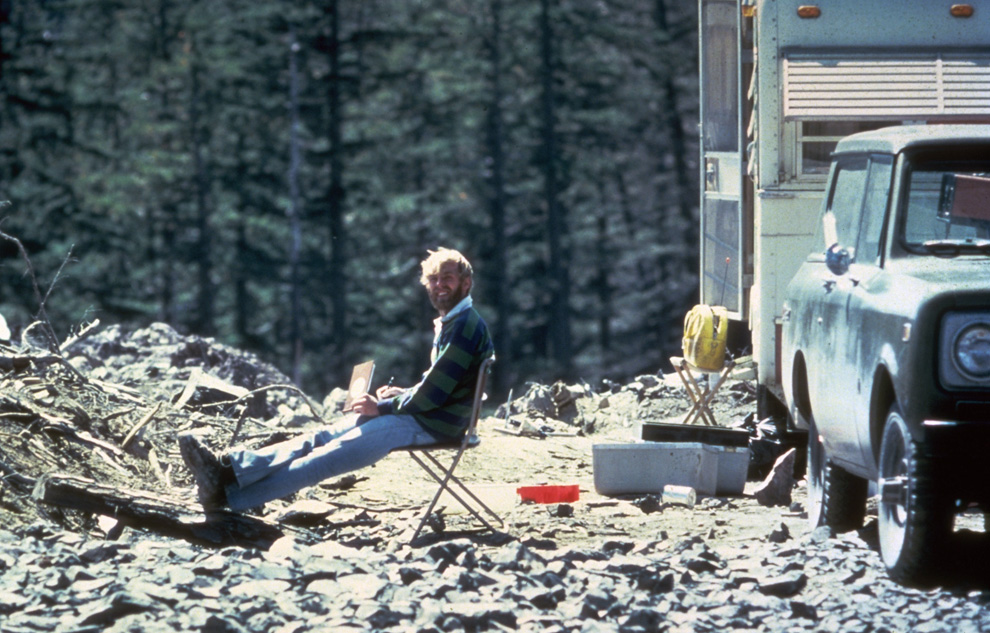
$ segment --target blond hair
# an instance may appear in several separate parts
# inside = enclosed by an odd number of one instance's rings
[[[462,279],[472,277],[473,271],[471,264],[468,261],[459,251],[442,247],[435,251],[428,251],[429,255],[426,259],[421,262],[421,266],[422,272],[420,282],[425,286],[429,285],[428,277],[438,274],[443,264],[450,262],[457,264],[459,274]]]

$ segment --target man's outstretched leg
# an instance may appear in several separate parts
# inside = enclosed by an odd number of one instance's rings
[[[281,498],[328,479],[369,466],[379,461],[397,448],[435,444],[438,440],[410,415],[385,415],[361,420],[343,434],[334,434],[316,439],[312,435],[301,441],[297,439],[255,451],[232,451],[228,456],[238,483],[225,488],[228,506],[235,511],[258,506],[275,499]]]
[[[271,500],[281,498],[330,478],[374,464],[395,449],[436,443],[437,439],[410,415],[385,415],[359,421],[341,432],[324,431],[295,438],[256,451],[236,450],[219,457],[192,434],[180,435],[180,450],[197,483],[200,499],[207,511],[225,506],[237,511],[259,506]]]
[[[234,451],[221,455],[214,452],[196,435],[190,432],[179,434],[180,453],[187,467],[193,474],[198,491],[199,500],[206,510],[214,510],[228,505],[226,490],[229,486],[234,489],[256,482],[285,466],[293,460],[310,452],[315,448],[326,444],[366,421],[356,416],[347,421],[312,434],[303,435],[254,451]],[[231,462],[231,455],[237,455],[240,468],[235,471]]]

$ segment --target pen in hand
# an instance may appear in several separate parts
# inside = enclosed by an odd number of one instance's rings
[[[394,386],[394,376],[388,380],[387,384],[379,388],[376,392],[377,397],[380,399],[385,399],[394,396],[397,390]]]

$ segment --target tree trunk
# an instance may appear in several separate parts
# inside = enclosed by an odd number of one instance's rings
[[[299,103],[299,83],[297,63],[298,45],[293,28],[290,32],[289,73],[290,156],[288,175],[289,193],[289,206],[287,212],[291,233],[289,255],[290,329],[291,361],[292,378],[296,385],[301,384],[302,374],[301,295],[300,263],[301,257],[301,197],[299,184],[301,164],[301,151],[299,135],[300,122]]]
[[[680,243],[684,246],[682,253],[661,255],[657,265],[662,282],[674,278],[692,279],[696,274],[699,266],[699,252],[698,248],[700,228],[694,213],[696,202],[696,188],[690,185],[695,182],[687,161],[688,146],[678,102],[679,92],[672,69],[665,66],[662,73],[661,86],[663,93],[663,120],[669,142],[669,152],[673,159],[674,173],[673,186],[676,190],[661,192],[660,199],[671,198],[676,201],[678,221],[673,226],[661,216],[660,231],[671,236],[671,242],[675,242],[675,231],[681,231]],[[684,314],[690,303],[688,297],[696,296],[696,287],[684,297],[668,294],[665,301],[656,305],[657,311],[651,311],[648,320],[656,322],[653,331],[670,333],[679,331]],[[655,0],[653,16],[657,32],[669,33],[670,26],[667,16],[666,0]],[[656,344],[663,350],[676,349],[677,339],[671,336],[667,341],[662,337]],[[666,46],[677,46],[676,40]]]
[[[540,26],[542,81],[542,102],[544,169],[544,200],[547,210],[547,234],[549,250],[549,268],[548,273],[550,286],[549,327],[551,351],[558,373],[562,379],[570,379],[573,367],[569,308],[570,288],[566,242],[567,236],[565,210],[558,199],[559,189],[557,166],[557,140],[555,124],[555,104],[553,84],[554,38],[550,15],[550,0],[541,0]]]
[[[503,116],[501,104],[503,98],[501,80],[502,0],[490,0],[491,30],[488,50],[491,69],[491,91],[486,130],[488,148],[491,160],[489,183],[492,253],[485,267],[489,281],[488,286],[496,310],[493,331],[500,366],[506,370],[495,372],[492,381],[493,392],[502,393],[508,387],[511,368],[511,345],[509,321],[511,310],[508,289],[508,268],[506,224],[506,197],[504,175],[505,162],[502,141],[504,135]]]
[[[116,518],[125,526],[152,531],[166,536],[180,538],[190,542],[214,547],[245,546],[266,550],[285,534],[278,527],[268,522],[242,514],[223,511],[208,514],[205,521],[193,521],[204,515],[190,508],[188,502],[155,495],[149,492],[109,487],[92,480],[68,475],[47,475],[39,479],[32,494],[33,498],[47,504]]]
[[[680,113],[678,100],[679,90],[674,80],[674,73],[668,68],[663,74],[664,107],[661,111],[665,114],[663,118],[670,141],[670,152],[673,158],[676,188],[676,197],[680,216],[687,227],[686,234],[686,244],[696,244],[699,228],[693,214],[693,210],[696,204],[696,190],[691,185],[694,179],[687,158],[689,154],[683,119]],[[655,0],[654,21],[659,33],[669,33],[670,26],[667,17],[666,0]]]
[[[347,240],[344,213],[345,192],[343,182],[343,159],[341,89],[342,83],[339,54],[340,43],[339,34],[339,8],[337,0],[330,0],[327,9],[330,20],[328,51],[330,74],[327,98],[329,111],[328,134],[330,143],[329,152],[329,179],[328,205],[329,253],[328,290],[332,304],[332,328],[330,357],[337,359],[346,358],[347,326],[347,256],[345,250]],[[347,380],[346,363],[334,363],[329,367],[331,384],[339,384]]]
[[[235,260],[237,264],[233,273],[234,297],[234,322],[237,339],[241,345],[247,346],[250,335],[249,315],[250,307],[250,298],[247,285],[248,279],[247,269],[248,262],[246,230],[243,219],[237,218],[236,225]]]
[[[10,3],[0,1],[0,95],[6,95],[6,86],[3,80],[4,76],[4,64],[8,55],[6,52],[7,47],[3,39],[4,25],[10,24],[10,14],[11,8]],[[6,104],[6,98],[2,101]]]
[[[176,208],[170,205],[162,209],[161,228],[161,234],[162,246],[159,252],[166,254],[162,258],[154,250],[154,240],[151,241],[153,252],[149,255],[150,261],[160,261],[159,298],[158,316],[160,321],[171,324],[175,324],[175,270],[172,255],[175,251],[176,243],[175,237],[176,231]]]
[[[161,248],[150,261],[160,261],[159,300],[158,316],[161,321],[171,324],[176,324],[175,301],[176,273],[172,255],[176,252],[176,237],[179,208],[166,193],[161,204]],[[168,13],[170,2],[166,0],[160,0],[157,6],[152,33],[153,43],[153,59],[149,59],[149,68],[154,65],[154,59],[169,62],[169,52],[167,43],[169,30]],[[158,87],[160,98],[159,108],[162,113],[170,112],[169,93],[167,85],[163,82]],[[154,208],[149,212],[154,214]]]
[[[608,217],[606,210],[608,206],[605,202],[605,195],[603,191],[600,195],[603,203],[597,219],[597,238],[595,247],[596,255],[595,260],[596,270],[595,285],[597,289],[599,308],[599,328],[598,336],[603,360],[607,359],[612,345],[612,332],[611,328],[612,314],[612,300],[609,273],[614,262],[609,252]],[[599,183],[599,190],[604,189]]]
[[[195,253],[197,272],[197,313],[195,329],[200,334],[209,335],[214,333],[214,291],[212,281],[212,253],[209,200],[208,201],[209,177],[203,156],[204,150],[202,112],[202,92],[200,84],[201,67],[197,58],[198,54],[194,44],[192,54],[193,60],[190,65],[191,95],[189,114],[190,131],[194,173],[197,239]]]
[[[250,336],[250,297],[248,289],[250,258],[248,251],[246,221],[251,205],[244,189],[238,189],[238,212],[235,217],[234,268],[232,272],[234,295],[234,326],[235,334],[240,345],[247,346]],[[235,147],[236,174],[248,174],[250,168],[245,162],[245,135],[246,123],[240,119],[236,119],[239,131]]]

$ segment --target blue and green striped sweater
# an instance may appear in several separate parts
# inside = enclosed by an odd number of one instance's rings
[[[464,309],[451,311],[450,319],[442,322],[440,331],[436,337],[431,355],[432,364],[418,384],[396,397],[378,402],[379,414],[411,414],[429,431],[440,439],[460,436],[466,428],[470,417],[475,386],[480,365],[488,357],[494,355],[494,348],[487,325],[476,310],[469,305]]]

